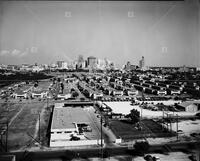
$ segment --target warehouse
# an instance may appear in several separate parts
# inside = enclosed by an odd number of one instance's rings
[[[56,103],[55,106],[53,113],[51,128],[50,145],[50,147],[59,147],[70,146],[91,145],[95,145],[99,144],[100,140],[99,132],[98,133],[94,127],[94,126],[90,117],[95,116],[93,112],[93,110],[88,111],[88,108],[74,107],[66,107],[65,108],[64,103]],[[92,136],[91,138],[89,137]]]

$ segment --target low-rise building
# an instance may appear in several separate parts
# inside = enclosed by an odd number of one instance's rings
[[[21,98],[25,99],[28,98],[28,94],[25,92],[21,90],[19,90],[15,91],[12,95],[15,99]]]
[[[64,94],[59,94],[57,95],[57,99],[64,99],[64,100],[68,99],[72,97],[72,94],[71,93],[68,93]]]
[[[158,90],[157,93],[159,95],[167,95],[167,91],[165,90]]]
[[[58,147],[71,146],[92,145],[96,145],[100,143],[100,141],[98,137],[97,138],[94,131],[93,133],[93,126],[91,123],[91,121],[88,116],[88,111],[87,111],[80,107],[65,107],[64,103],[57,103],[59,104],[55,104],[55,108],[54,108],[51,127],[50,146],[51,147]],[[94,137],[90,138],[88,138],[92,136]]]
[[[200,110],[200,101],[187,101],[185,102],[184,102],[178,105],[177,106],[178,109],[188,112],[196,112]]]
[[[47,91],[32,91],[31,95],[33,99],[34,98],[46,98],[47,96]]]

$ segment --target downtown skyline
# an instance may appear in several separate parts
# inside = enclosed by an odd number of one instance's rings
[[[94,56],[102,59],[106,58],[121,66],[128,61],[137,65],[141,57],[144,56],[146,61],[146,66],[200,66],[199,41],[199,9],[194,0],[191,2],[186,1],[182,2],[30,2],[1,2],[0,9],[0,64],[12,64],[33,63],[37,62],[43,64],[49,64],[57,60],[72,61],[76,59],[79,55],[83,55],[85,58],[89,56]]]

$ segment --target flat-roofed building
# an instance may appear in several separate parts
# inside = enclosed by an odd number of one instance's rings
[[[31,95],[33,99],[34,98],[43,98],[47,97],[47,91],[32,91]]]
[[[89,119],[94,116],[94,110],[90,108],[72,107],[67,106],[66,108],[64,103],[56,103],[55,106],[53,113],[51,128],[50,145],[50,147],[57,147],[70,146],[91,145],[95,145],[99,144],[100,140],[99,132],[95,131],[94,129],[94,125],[92,123],[93,120]],[[93,136],[92,139],[88,137]]]
[[[68,93],[64,94],[59,94],[57,95],[57,99],[66,100],[72,97],[72,94],[71,93]]]
[[[173,95],[181,94],[181,91],[179,90],[170,89],[170,94]]]
[[[113,96],[123,96],[123,91],[119,90],[113,90],[112,93]]]
[[[167,93],[167,91],[165,90],[159,90],[157,91],[158,95],[166,95]]]

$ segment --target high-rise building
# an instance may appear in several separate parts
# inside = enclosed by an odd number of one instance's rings
[[[78,58],[77,67],[78,69],[85,68],[85,63],[84,59],[82,55],[79,55]]]
[[[144,57],[143,55],[142,58],[139,62],[139,66],[141,70],[142,69],[143,70],[145,66],[145,62]]]
[[[56,63],[58,68],[62,68],[62,65],[64,61],[57,61],[57,63]]]
[[[57,67],[61,69],[67,69],[68,65],[67,66],[67,62],[63,61],[57,61]]]
[[[125,70],[130,70],[131,62],[130,64],[129,60],[125,66]]]
[[[132,65],[128,60],[127,64],[125,64],[123,69],[127,71],[135,70],[137,67],[136,65]]]
[[[93,68],[95,68],[97,64],[97,60],[96,57],[91,56],[87,58],[87,63],[88,67]]]
[[[105,69],[106,65],[106,63],[104,59],[97,59],[97,68],[103,70]]]

